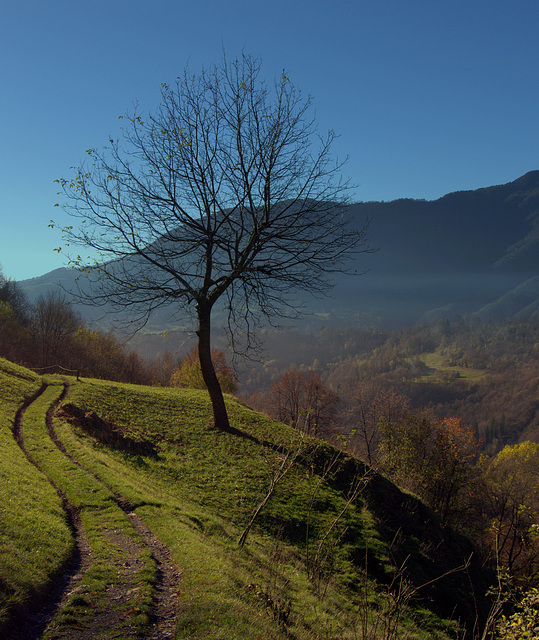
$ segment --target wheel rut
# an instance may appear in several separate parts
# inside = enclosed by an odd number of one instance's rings
[[[53,417],[57,407],[67,395],[69,391],[69,385],[65,383],[64,390],[56,403],[49,408],[46,421],[51,439],[60,450],[75,464],[94,478],[110,491],[119,507],[128,515],[132,525],[149,549],[156,565],[157,575],[151,619],[151,628],[150,633],[144,636],[145,640],[164,640],[172,638],[177,620],[177,606],[179,594],[181,574],[173,559],[169,548],[158,539],[145,523],[134,511],[133,505],[124,497],[92,472],[86,468],[67,451],[55,432]]]
[[[126,515],[131,525],[150,554],[155,565],[156,576],[151,606],[150,623],[143,634],[114,636],[109,637],[136,638],[143,640],[168,640],[174,638],[177,621],[181,573],[174,561],[169,548],[163,544],[140,517],[135,512],[130,502],[83,465],[68,451],[58,437],[54,425],[54,413],[69,392],[69,383],[64,383],[62,393],[47,409],[45,420],[49,437],[59,451],[75,465],[104,487],[113,497],[116,503]],[[57,615],[69,601],[81,588],[80,583],[92,561],[90,548],[88,544],[78,511],[69,501],[62,489],[49,477],[50,481],[62,499],[75,543],[75,551],[62,575],[51,588],[46,602],[42,603],[40,609],[26,614],[26,622],[5,640],[37,640],[43,634],[52,640],[92,640],[99,637],[97,629],[108,627],[109,632],[115,620],[95,618],[96,629],[77,627],[71,630],[64,626],[56,632],[55,620]],[[16,441],[31,463],[43,471],[25,446],[23,427],[23,416],[28,407],[44,393],[48,386],[45,382],[35,395],[24,403],[17,413],[13,433]],[[141,554],[134,542],[118,531],[108,531],[106,535],[131,559]],[[128,599],[131,593],[138,589],[128,578],[111,588],[110,599],[117,603]],[[135,571],[137,562],[129,560],[123,563],[122,572]]]
[[[13,435],[17,443],[29,461],[38,469],[45,474],[61,499],[74,542],[73,552],[60,574],[51,585],[45,597],[35,602],[30,602],[24,610],[15,613],[13,626],[8,631],[7,640],[36,640],[40,638],[47,624],[51,618],[59,609],[61,605],[76,589],[90,564],[90,548],[81,521],[79,511],[69,500],[65,493],[43,470],[26,448],[23,433],[23,417],[28,407],[44,393],[48,386],[45,382],[38,391],[21,406],[16,413],[14,422]]]

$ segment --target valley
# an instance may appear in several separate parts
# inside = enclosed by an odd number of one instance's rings
[[[535,479],[539,470],[539,322],[537,314],[538,171],[533,171],[509,184],[452,194],[432,202],[407,200],[350,205],[360,228],[368,218],[372,252],[359,255],[354,277],[339,276],[329,299],[306,301],[303,319],[276,328],[263,325],[251,337],[260,349],[252,360],[233,357],[222,308],[214,317],[213,358],[227,379],[226,403],[231,429],[216,429],[196,356],[192,319],[162,307],[134,337],[111,330],[131,319],[124,312],[112,322],[109,308],[80,307],[73,288],[78,271],[63,269],[17,284],[0,274],[0,443],[5,452],[0,465],[3,510],[0,514],[0,633],[12,640],[240,638],[375,640],[449,638],[476,640],[499,625],[502,611],[516,614],[537,583],[539,544],[534,536],[539,508]],[[506,569],[511,586],[496,581],[496,566]],[[245,347],[244,334],[236,334],[236,347]]]
[[[434,201],[403,199],[386,202],[356,202],[345,208],[351,220],[350,231],[359,231],[366,223],[366,246],[354,255],[347,267],[353,275],[335,274],[334,285],[327,298],[312,298],[303,294],[295,296],[295,307],[304,307],[305,317],[294,322],[295,328],[318,330],[324,327],[376,327],[382,329],[397,329],[419,323],[474,314],[485,320],[536,317],[538,312],[539,232],[539,171],[534,170],[506,184],[450,193]],[[112,315],[113,305],[81,305],[76,292],[91,290],[88,274],[73,268],[62,268],[19,283],[31,302],[59,286],[72,298],[73,308],[95,327],[117,326],[130,317],[123,309]],[[180,329],[186,331],[195,329],[191,318],[169,304],[155,310],[144,330],[156,334]],[[226,327],[226,310],[215,307],[215,327]]]

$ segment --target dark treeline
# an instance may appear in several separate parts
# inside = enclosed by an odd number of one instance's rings
[[[167,351],[150,361],[144,359],[117,338],[112,332],[87,327],[59,289],[39,297],[34,304],[30,303],[15,281],[5,278],[0,269],[0,356],[41,373],[66,373],[130,383],[163,386],[205,388],[198,360],[192,350],[180,357]],[[223,351],[215,349],[212,354],[217,374],[225,392],[232,393],[236,391],[237,383],[233,370],[227,363]]]
[[[95,377],[133,383],[148,384],[152,382],[152,371],[137,354],[131,352],[111,333],[85,327],[81,318],[72,308],[60,292],[54,292],[38,298],[34,305],[30,303],[14,281],[7,279],[0,271],[0,356],[41,372],[53,372],[68,371],[88,377]]]

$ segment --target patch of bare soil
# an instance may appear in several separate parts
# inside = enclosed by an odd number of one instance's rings
[[[151,619],[151,629],[144,639],[151,640],[166,640],[174,638],[174,632],[176,628],[181,574],[174,562],[169,548],[158,540],[153,533],[135,513],[129,512],[128,514],[134,527],[142,538],[150,550],[157,567],[157,575]]]
[[[108,586],[106,594],[110,607],[105,610],[101,609],[92,611],[92,595],[88,588],[74,581],[64,593],[45,630],[45,640],[94,640],[101,637],[114,638],[125,640],[134,640],[140,637],[136,630],[130,629],[129,614],[137,611],[129,608],[130,601],[141,587],[137,583],[137,573],[145,564],[140,555],[146,546],[117,530],[111,529],[104,534],[116,551],[113,558],[108,561],[113,566],[116,576],[116,581]],[[84,612],[79,621],[75,620],[67,627],[64,620],[59,625],[57,615],[68,602],[79,603]],[[84,615],[89,608],[92,617]]]

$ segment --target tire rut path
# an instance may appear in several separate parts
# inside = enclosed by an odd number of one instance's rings
[[[21,611],[17,611],[13,617],[14,623],[7,636],[6,640],[36,640],[41,637],[49,621],[59,609],[60,605],[77,587],[89,566],[91,554],[90,549],[81,521],[79,511],[69,500],[65,493],[47,474],[28,451],[25,445],[23,431],[23,418],[28,407],[40,397],[48,387],[47,383],[43,383],[38,391],[19,408],[15,416],[13,431],[13,435],[18,445],[28,459],[39,471],[45,475],[61,499],[66,516],[67,522],[74,540],[74,546],[73,553],[64,566],[61,574],[54,580],[45,596],[33,602],[29,602]]]
[[[177,622],[181,572],[175,563],[169,548],[161,542],[146,524],[134,511],[133,505],[119,493],[79,462],[65,447],[58,437],[54,425],[54,416],[57,408],[69,393],[69,384],[65,381],[62,393],[49,407],[46,413],[46,424],[49,436],[60,452],[79,468],[98,482],[110,492],[149,551],[156,567],[156,576],[149,627],[139,640],[170,640],[174,638]],[[37,640],[47,628],[54,624],[54,618],[75,592],[90,564],[91,552],[82,527],[78,511],[69,501],[66,495],[47,474],[46,475],[62,500],[75,543],[75,551],[66,566],[62,575],[51,588],[45,602],[41,602],[39,610],[24,611],[25,622],[18,630],[13,632],[6,640]],[[26,410],[48,387],[47,383],[43,383],[42,387],[20,407],[16,415],[13,434],[16,441],[30,462],[43,472],[39,465],[25,447],[23,429],[23,417]],[[93,638],[92,631],[82,634],[78,628],[72,635],[66,629],[57,637],[63,640]],[[114,597],[118,600],[129,593],[120,594]]]
[[[134,511],[134,507],[129,501],[82,464],[68,452],[56,434],[53,418],[57,407],[67,395],[69,391],[69,384],[64,382],[64,390],[57,402],[48,409],[46,422],[51,439],[61,452],[69,458],[76,465],[94,478],[112,493],[117,504],[128,516],[132,525],[149,549],[153,559],[156,564],[157,574],[151,618],[151,630],[144,636],[144,640],[167,640],[174,637],[174,632],[177,622],[179,593],[180,589],[181,572],[176,565],[169,548],[159,540],[147,525]]]

